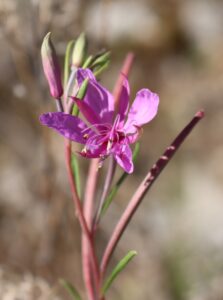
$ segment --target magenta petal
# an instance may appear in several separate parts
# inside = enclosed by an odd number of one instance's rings
[[[130,91],[129,84],[127,78],[123,75],[124,78],[123,79],[122,88],[120,96],[118,103],[118,113],[120,116],[120,125],[122,125],[127,114],[127,113],[129,106],[129,97]]]
[[[89,77],[89,81],[86,94],[84,98],[84,102],[86,102],[91,108],[95,113],[96,115],[100,116],[102,122],[107,123],[111,123],[112,121],[114,110],[114,101],[113,97],[110,92],[97,82],[92,72],[88,69],[78,69],[77,73],[77,77],[78,85],[80,86],[85,79]]]
[[[159,96],[156,94],[147,89],[143,89],[138,92],[129,112],[127,121],[124,127],[125,131],[129,133],[132,133],[136,131],[135,126],[139,127],[147,123],[153,119],[157,113],[159,102]]]
[[[139,139],[143,132],[143,128],[142,127],[138,127],[134,126],[134,132],[133,132],[129,134],[127,134],[127,139],[129,144],[133,144],[133,143],[137,142],[138,138]],[[132,128],[127,128],[130,129]]]
[[[39,119],[42,124],[54,129],[55,130],[63,136],[71,140],[79,143],[84,144],[86,143],[86,137],[84,136],[91,134],[92,132],[83,121],[76,117],[71,115],[60,112],[55,112],[53,113],[49,112],[51,113],[42,114]]]
[[[72,98],[75,102],[83,115],[86,119],[86,120],[92,124],[100,124],[101,122],[100,118],[99,118],[87,103],[87,102],[81,100],[77,98],[73,98],[72,96]]]
[[[86,78],[89,78],[90,80],[97,81],[93,73],[90,69],[86,69],[78,68],[77,73],[77,78],[78,82],[82,81],[81,82]]]
[[[132,153],[131,148],[127,145],[125,145],[123,150],[123,145],[120,149],[116,149],[114,155],[115,159],[119,165],[123,168],[126,173],[132,173],[134,169],[134,167],[132,159]]]

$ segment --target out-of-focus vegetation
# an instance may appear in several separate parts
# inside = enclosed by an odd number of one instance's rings
[[[161,99],[159,115],[145,130],[141,142],[141,149],[135,173],[127,179],[111,207],[106,220],[101,227],[101,236],[98,241],[99,254],[120,214],[140,180],[167,145],[199,108],[205,108],[206,116],[156,183],[132,222],[115,254],[115,259],[119,259],[130,249],[137,250],[138,256],[115,283],[110,293],[110,299],[175,300],[223,300],[223,190],[222,186],[223,174],[222,162],[223,144],[222,134],[223,122],[223,65],[222,61],[223,45],[223,2],[219,0],[158,1],[154,0],[87,1],[81,0],[0,0],[0,164],[0,299],[15,300],[15,294],[24,300],[41,299],[55,299],[56,295],[62,299],[67,299],[58,283],[58,279],[62,277],[81,286],[80,244],[79,229],[75,220],[64,164],[62,138],[40,125],[37,119],[40,113],[56,109],[50,98],[40,59],[41,40],[48,31],[52,32],[55,45],[62,61],[67,41],[74,38],[84,30],[88,35],[91,52],[107,48],[112,50],[112,64],[100,79],[111,91],[126,53],[129,49],[135,52],[136,58],[130,78],[132,97],[139,88],[148,87],[159,94]],[[86,171],[86,161],[82,159],[83,166],[82,177],[84,181]]]

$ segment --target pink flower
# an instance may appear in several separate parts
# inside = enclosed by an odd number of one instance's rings
[[[87,77],[89,80],[87,92],[83,100],[75,99],[74,100],[86,120],[86,123],[77,117],[61,112],[47,113],[40,116],[40,123],[54,129],[66,138],[84,145],[80,154],[85,157],[90,158],[100,158],[102,161],[110,155],[113,155],[118,164],[128,173],[132,173],[134,168],[132,160],[132,153],[130,145],[138,139],[141,127],[153,119],[157,113],[159,101],[158,95],[152,92],[147,89],[143,89],[138,92],[132,105],[129,110],[129,96],[130,92],[128,80],[124,79],[117,113],[115,113],[114,103],[114,99],[110,92],[98,83],[90,70],[78,69],[77,74],[77,79],[79,86]]]

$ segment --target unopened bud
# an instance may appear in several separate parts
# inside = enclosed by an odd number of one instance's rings
[[[61,79],[61,73],[59,64],[55,48],[54,47],[50,37],[51,33],[49,32],[45,37],[42,44],[41,51],[42,61],[43,65],[44,73],[47,79],[49,85],[51,96],[56,99],[60,98],[61,97],[63,93],[63,89]]]
[[[82,66],[83,63],[86,55],[87,49],[87,42],[86,37],[84,33],[81,33],[76,41],[75,45],[74,46],[72,57],[72,64],[77,67],[78,67]]]

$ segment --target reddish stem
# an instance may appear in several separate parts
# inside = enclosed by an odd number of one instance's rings
[[[84,212],[87,223],[91,231],[92,227],[92,223],[93,219],[92,217],[94,208],[95,195],[98,173],[99,159],[92,159],[90,165],[87,179],[85,191],[84,204]]]
[[[91,258],[92,266],[92,271],[94,279],[99,277],[99,273],[96,255],[95,254],[94,247],[91,235],[87,224],[83,213],[82,207],[77,191],[71,165],[71,143],[69,140],[65,140],[65,154],[67,171],[69,179],[70,186],[72,194],[73,201],[75,206],[78,219],[79,220],[82,231],[83,236],[85,237],[88,244],[89,250],[89,254]],[[88,291],[91,291],[91,286],[89,285],[89,281],[84,282]],[[90,299],[94,300],[95,298],[92,294],[91,295]]]
[[[85,194],[85,203],[88,203],[83,210],[76,188],[75,179],[72,171],[71,162],[71,142],[66,140],[65,141],[66,163],[67,167],[72,195],[78,217],[81,226],[82,232],[82,259],[83,277],[85,284],[89,300],[99,300],[96,294],[95,296],[95,291],[92,279],[93,277],[97,287],[99,284],[99,269],[97,260],[94,248],[93,237],[91,233],[91,217],[93,201],[93,196],[94,192],[89,187],[89,195],[92,195],[92,200],[89,196],[89,199]],[[64,101],[65,109],[66,113],[70,113],[72,108],[73,102],[69,101],[68,94],[74,82],[76,70],[76,67],[73,67],[70,74],[69,81],[66,88],[64,97]],[[57,107],[59,111],[64,111],[61,107],[60,103],[57,103]],[[87,183],[87,187],[91,184]]]
[[[117,108],[119,101],[122,89],[122,84],[125,76],[127,77],[131,69],[133,62],[134,58],[134,54],[130,52],[126,55],[126,57],[123,64],[122,68],[117,81],[114,88],[113,92],[114,100],[114,106]]]
[[[88,241],[85,235],[83,233],[82,235],[82,266],[83,276],[89,300],[95,300],[95,291],[93,282],[92,277],[91,256],[90,258],[89,252]]]
[[[194,117],[175,139],[169,147],[165,151],[163,154],[154,165],[145,177],[133,196],[130,201],[122,216],[116,226],[106,248],[102,259],[101,266],[101,274],[102,278],[105,273],[107,266],[116,247],[118,242],[131,219],[145,195],[151,187],[152,185],[158,177],[161,172],[169,162],[180,146],[198,122],[202,119],[204,115],[204,111],[198,111]]]
[[[107,195],[112,182],[113,177],[114,177],[116,166],[116,162],[114,158],[115,157],[110,157],[109,165],[103,189],[101,197],[99,203],[98,207],[93,224],[93,228],[92,226],[93,232],[95,232],[97,228],[97,226],[100,220],[100,216],[103,205]]]
[[[90,229],[90,233],[92,242],[93,244],[92,222],[92,215],[94,208],[94,199],[95,193],[98,174],[98,166],[99,160],[97,159],[92,159],[90,164],[89,171],[87,178],[85,193],[84,202],[84,214],[87,224],[88,228]],[[99,276],[95,277],[95,275],[92,279],[92,266],[93,268],[92,262],[93,264],[92,259],[89,254],[90,254],[89,244],[85,236],[84,234],[82,237],[82,255],[83,269],[83,273],[85,280],[85,282],[89,282],[88,283],[91,293],[94,292],[94,284],[96,289],[96,293],[98,293],[99,289]],[[93,278],[94,282],[91,282]]]
[[[91,206],[92,202],[89,198],[91,205],[84,205],[84,210],[83,212],[76,188],[75,179],[71,167],[71,144],[69,141],[65,141],[66,143],[66,161],[72,193],[73,198],[82,230],[82,259],[83,277],[85,284],[87,293],[90,300],[94,300],[98,298],[95,297],[95,292],[93,283],[92,278],[93,277],[98,286],[99,270],[96,255],[94,249],[93,237],[91,233]],[[75,76],[76,68],[73,68],[65,91],[64,102],[65,106],[65,110],[68,114],[71,111],[73,103],[69,102],[68,95],[74,80]],[[85,203],[89,203],[88,199]]]

